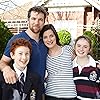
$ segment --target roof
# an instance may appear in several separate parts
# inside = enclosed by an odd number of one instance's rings
[[[100,1],[96,0],[59,0],[59,3],[58,0],[38,0],[37,3],[35,2],[36,5],[42,5],[49,8],[48,11],[51,9],[53,9],[50,11],[56,11],[56,9],[57,7],[59,12],[59,8],[61,12],[62,11],[67,10],[67,11],[71,9],[75,11],[75,9],[78,10],[82,10],[83,12],[84,8],[85,7],[89,6],[93,7],[92,6],[98,9],[99,11],[100,9]],[[7,19],[11,20],[12,18],[12,20],[19,19],[27,19],[27,10],[31,7],[33,6],[34,2],[30,1],[32,2],[29,2],[23,5],[19,6],[14,9],[12,9],[8,11],[4,11],[4,13],[0,14],[0,19],[6,20]],[[61,9],[62,8],[64,9]]]
[[[100,11],[100,1],[98,0],[84,0],[96,8]]]
[[[18,6],[15,8],[8,11],[4,11],[4,12],[0,14],[0,19],[6,20],[10,20],[23,19],[27,19],[27,11],[30,10],[28,9],[32,7],[32,2],[29,2],[27,3],[22,6]]]
[[[79,7],[92,6],[98,9],[99,11],[100,9],[100,1],[98,0],[59,0],[59,3],[58,0],[45,0],[48,1],[45,5],[45,7],[51,8],[60,7]]]

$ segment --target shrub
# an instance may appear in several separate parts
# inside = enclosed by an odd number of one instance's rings
[[[60,40],[60,44],[64,46],[64,45],[68,45],[71,41],[71,35],[68,31],[64,30],[60,30],[59,32],[58,30],[58,36]]]
[[[92,53],[91,53],[94,59],[97,60],[98,60],[98,44],[99,46],[98,42],[99,43],[97,39],[95,34],[93,32],[89,31],[85,31],[84,34],[85,35],[90,38],[90,39],[92,43]]]
[[[0,59],[4,51],[4,47],[5,48],[7,42],[12,35],[12,34],[9,30],[5,24],[6,23],[0,20]]]

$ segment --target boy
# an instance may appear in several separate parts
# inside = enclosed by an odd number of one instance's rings
[[[18,81],[14,84],[7,84],[4,80],[2,73],[0,73],[0,82],[2,85],[2,100],[42,100],[42,86],[41,82],[42,83],[39,76],[35,73],[31,73],[27,65],[30,59],[30,56],[32,51],[32,47],[29,41],[26,40],[22,38],[19,38],[12,42],[10,50],[10,55],[14,62],[13,64],[13,68],[12,69],[17,73]],[[22,76],[19,75],[22,73]],[[29,99],[32,98],[34,99]]]

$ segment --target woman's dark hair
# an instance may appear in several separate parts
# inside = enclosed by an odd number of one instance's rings
[[[57,45],[61,45],[59,41],[59,38],[56,30],[52,24],[47,24],[46,26],[45,24],[40,33],[40,37],[43,38],[43,36],[44,32],[48,30],[52,30],[56,38],[56,41]]]

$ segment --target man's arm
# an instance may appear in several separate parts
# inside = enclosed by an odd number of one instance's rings
[[[10,68],[9,64],[11,60],[11,58],[4,55],[3,55],[0,61],[0,69],[3,73],[4,78],[6,83],[12,84],[16,83],[17,79],[16,73]]]

